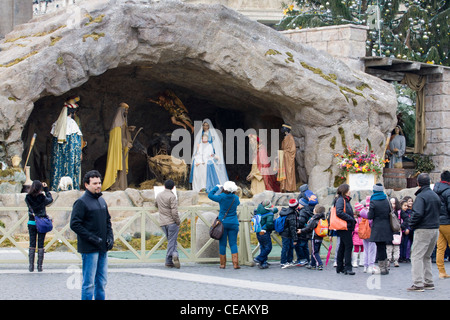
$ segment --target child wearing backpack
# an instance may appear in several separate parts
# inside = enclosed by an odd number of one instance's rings
[[[289,199],[289,208],[282,208],[279,214],[279,216],[275,221],[275,230],[279,233],[282,238],[282,245],[281,258],[280,262],[281,268],[288,268],[295,265],[292,263],[293,257],[293,249],[295,244],[296,246],[298,239],[296,230],[297,224],[297,213],[298,201],[295,199]]]
[[[323,270],[323,265],[322,261],[320,257],[320,249],[322,244],[323,238],[327,233],[328,231],[327,229],[325,233],[324,230],[319,230],[322,225],[321,220],[326,222],[325,213],[325,208],[320,205],[316,205],[313,211],[313,215],[304,228],[297,230],[298,234],[311,234],[310,240],[312,241],[311,246],[311,257],[310,264],[306,267],[309,269],[316,270],[316,266],[318,270]]]
[[[363,239],[363,246],[365,254],[364,255],[364,270],[363,272],[371,274],[376,274],[381,273],[377,266],[375,266],[376,255],[376,251],[377,251],[375,242],[370,242],[368,237],[367,239]],[[360,217],[364,219],[368,219],[368,214],[370,203],[370,196],[366,196],[366,203],[364,207],[356,214]],[[370,228],[372,225],[372,220],[368,220]]]
[[[254,214],[260,216],[259,223],[261,224],[256,233],[257,239],[259,243],[260,249],[260,254],[254,258],[254,262],[258,265],[260,269],[264,269],[268,268],[268,262],[267,264],[268,256],[272,249],[271,233],[274,229],[274,219],[273,221],[274,213],[278,213],[278,209],[273,207],[270,200],[265,200],[259,204]]]

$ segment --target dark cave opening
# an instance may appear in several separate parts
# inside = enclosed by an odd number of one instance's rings
[[[148,166],[147,157],[141,150],[146,149],[149,157],[153,155],[151,143],[156,134],[168,134],[181,127],[172,124],[169,113],[160,106],[148,101],[149,98],[155,99],[158,93],[166,89],[172,90],[188,109],[192,121],[201,121],[206,118],[210,119],[215,128],[225,133],[227,129],[247,131],[249,129],[268,129],[270,138],[270,129],[279,129],[284,121],[269,107],[251,105],[248,101],[215,99],[214,95],[210,96],[189,86],[189,79],[185,79],[186,85],[169,83],[162,80],[136,74],[136,67],[129,66],[109,70],[100,76],[92,77],[80,87],[73,89],[61,96],[45,96],[36,101],[32,112],[23,131],[24,152],[21,158],[26,159],[33,134],[37,133],[36,141],[32,150],[29,161],[31,180],[37,179],[49,183],[50,175],[51,136],[50,132],[52,124],[56,121],[66,99],[71,96],[76,95],[80,97],[78,114],[84,139],[88,143],[83,155],[81,176],[90,169],[97,169],[103,176],[105,171],[110,127],[119,103],[126,102],[130,107],[127,125],[142,129],[136,140],[135,146],[129,152],[129,170],[127,178],[129,187],[139,188],[141,182],[155,178]],[[229,179],[249,185],[245,179],[251,168],[251,162],[247,154],[244,164],[235,162],[226,165]],[[239,152],[235,145],[234,154],[236,158]],[[246,139],[245,150],[249,150],[248,139]],[[172,148],[178,141],[171,141]],[[267,150],[270,154],[270,143]]]

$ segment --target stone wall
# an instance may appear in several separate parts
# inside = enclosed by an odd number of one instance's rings
[[[8,33],[17,25],[28,22],[32,17],[32,0],[1,0],[0,11],[0,40]]]
[[[364,63],[360,58],[365,56],[366,52],[365,43],[367,36],[368,27],[350,24],[345,25],[330,26],[307,29],[293,30],[282,31],[285,36],[292,40],[325,52],[341,60],[353,69],[364,71]]]
[[[426,107],[425,111],[426,137],[427,144],[424,151],[425,154],[431,154],[436,167],[431,174],[433,181],[439,181],[441,172],[445,169],[450,169],[450,68],[445,68],[443,74],[429,75],[427,79],[427,83],[425,89],[425,99]]]

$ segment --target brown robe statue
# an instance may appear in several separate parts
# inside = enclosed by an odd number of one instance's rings
[[[282,151],[282,159],[280,156],[279,160],[280,162],[279,167],[281,170],[284,169],[284,178],[282,174],[280,181],[280,186],[281,192],[295,192],[296,190],[295,160],[296,150],[295,141],[293,136],[290,132],[285,134],[281,147]]]

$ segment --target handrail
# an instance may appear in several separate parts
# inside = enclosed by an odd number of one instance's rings
[[[122,263],[155,262],[164,262],[166,259],[152,257],[165,242],[166,237],[158,221],[153,215],[159,210],[155,207],[127,207],[116,206],[107,208],[111,211],[122,211],[135,212],[122,227],[115,227],[113,222],[113,230],[115,241],[120,240],[129,252],[133,254],[134,258],[123,259],[117,258],[113,262]],[[212,211],[218,214],[219,206],[183,206],[178,208],[180,215],[180,226],[185,221],[190,221],[190,246],[186,248],[177,241],[177,248],[187,257],[180,260],[192,262],[218,262],[219,257],[200,257],[209,247],[218,241],[210,238],[197,249],[198,233],[195,221],[199,219],[209,228],[213,222],[204,217],[203,212]],[[250,223],[254,207],[239,205],[237,211],[240,225],[239,232],[239,262],[243,265],[253,265],[253,258],[258,252],[259,244],[252,248],[250,227]],[[20,246],[14,238],[14,232],[28,219],[28,207],[0,207],[0,212],[25,212],[12,226],[5,228],[0,226],[0,245],[7,239],[23,254],[24,259],[15,260],[7,259],[0,259],[0,264],[11,263],[26,263],[28,254],[24,248]],[[46,262],[61,263],[81,263],[81,256],[70,242],[65,233],[70,231],[70,220],[63,227],[54,227],[49,234],[53,236],[43,249],[47,250],[58,241],[66,245],[70,252],[75,255],[76,259],[58,260],[53,260],[46,258]],[[125,234],[130,226],[136,221],[140,221],[140,248],[136,249],[125,239]],[[161,231],[161,239],[151,248],[146,248],[146,233],[147,219]],[[72,211],[72,207],[54,207],[50,206],[45,209],[49,215],[53,212],[65,212]],[[281,240],[277,233],[273,232],[272,238],[276,245],[281,246]],[[278,259],[281,257],[275,257],[271,255],[270,259]],[[110,255],[114,255],[116,251],[110,251]]]

